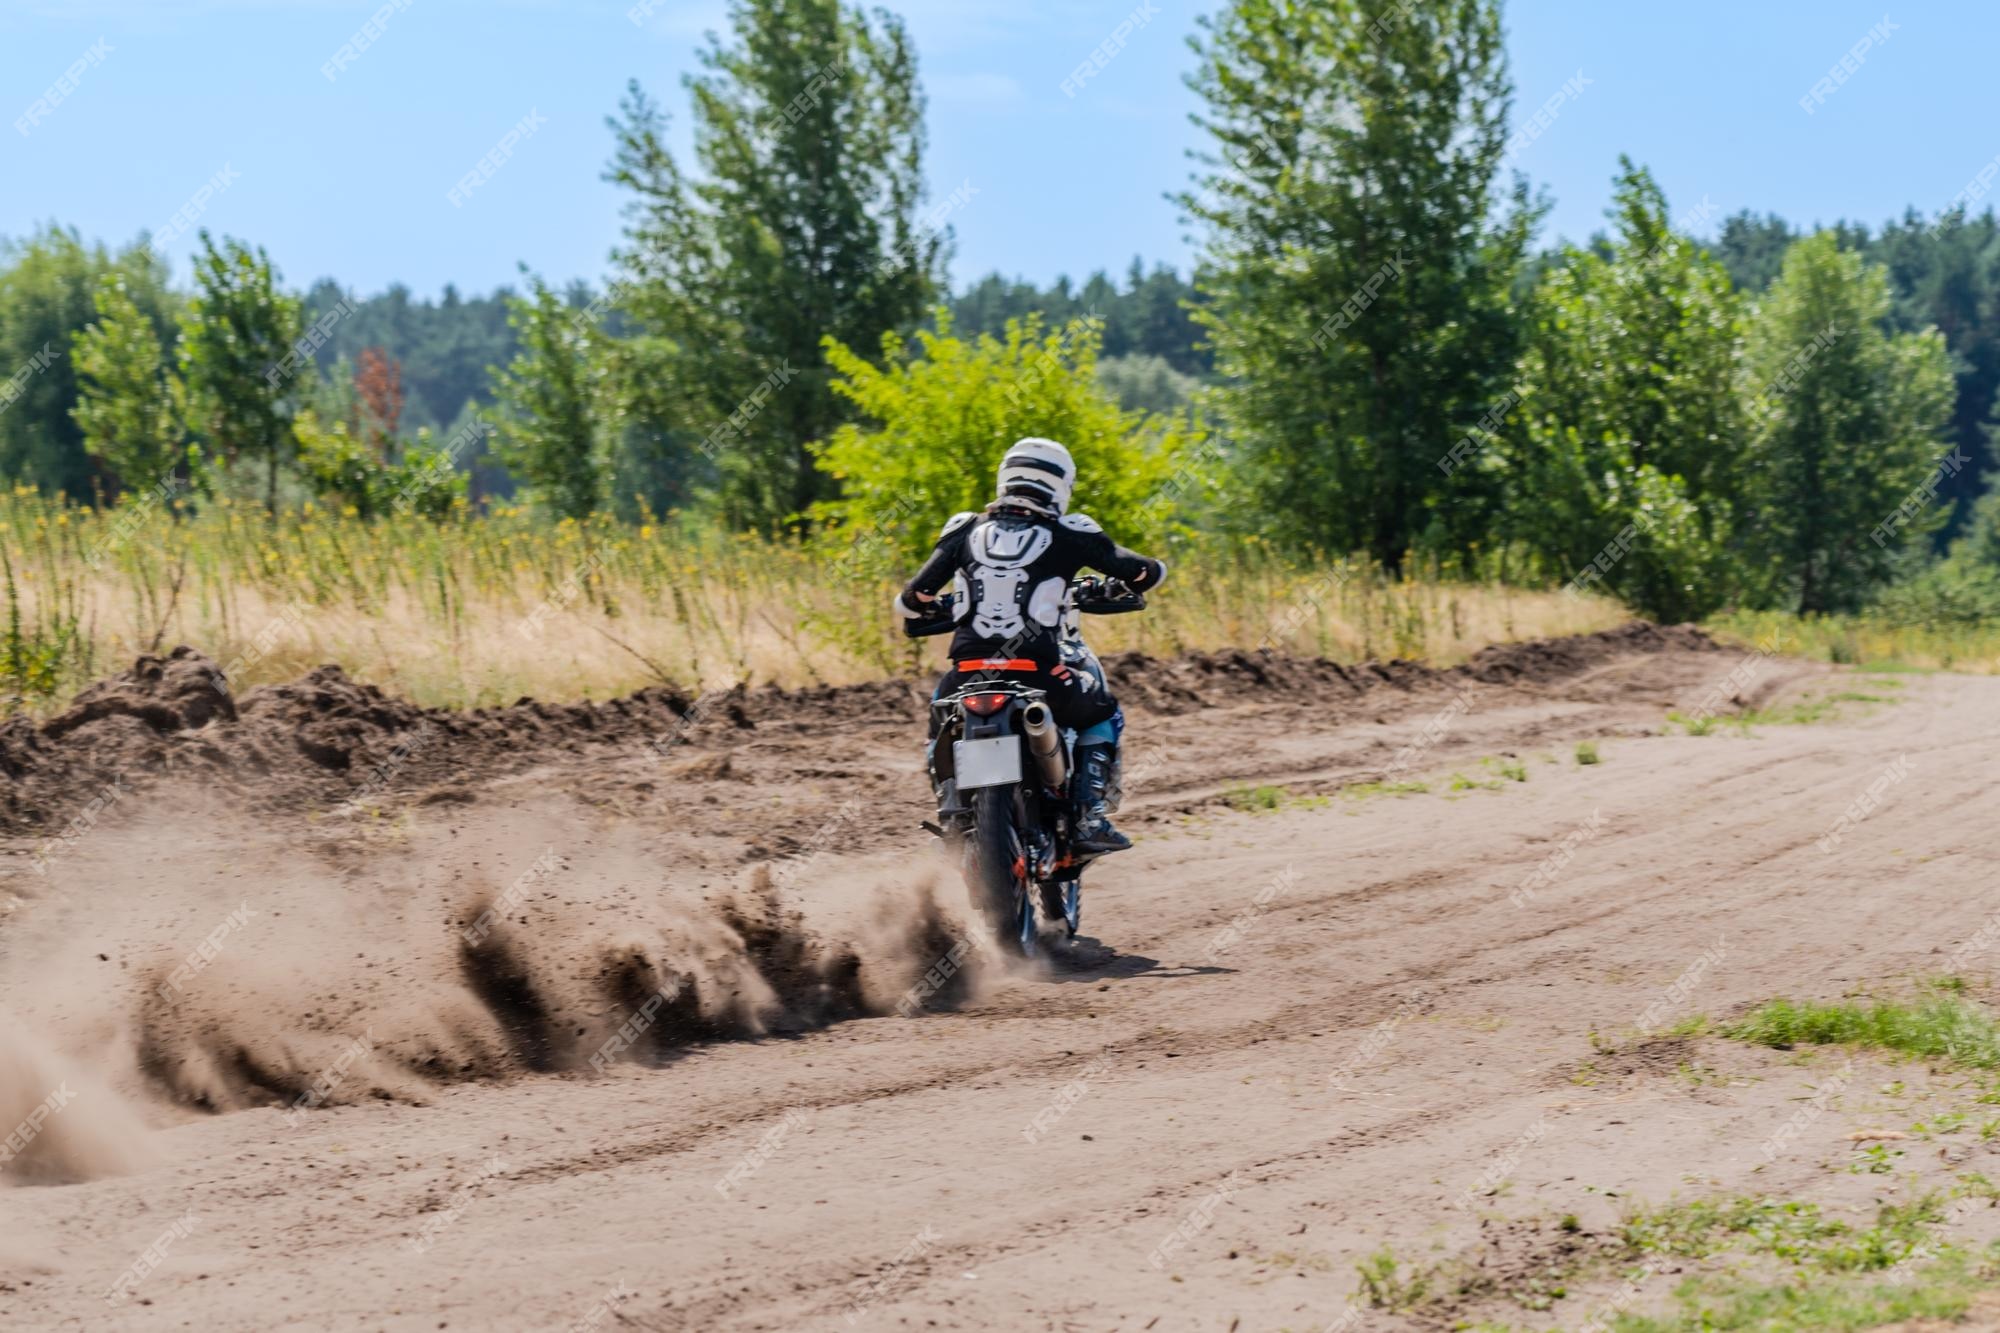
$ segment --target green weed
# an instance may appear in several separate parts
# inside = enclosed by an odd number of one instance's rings
[[[1267,813],[1289,808],[1306,808],[1323,807],[1329,803],[1325,796],[1295,794],[1285,787],[1276,785],[1242,785],[1224,790],[1220,799],[1233,810],[1254,813]]]
[[[1983,1275],[1963,1256],[1952,1252],[1917,1272],[1906,1282],[1835,1280],[1817,1276],[1772,1284],[1741,1277],[1696,1278],[1683,1283],[1675,1292],[1675,1310],[1657,1317],[1621,1313],[1608,1324],[1613,1333],[1737,1333],[1753,1329],[1760,1333],[1847,1333],[1915,1319],[1954,1320],[1967,1310]]]
[[[1430,789],[1427,783],[1420,781],[1378,781],[1351,785],[1342,789],[1342,794],[1359,799],[1375,796],[1396,796],[1428,793]]]
[[[1942,1058],[1967,1068],[2000,1069],[2000,1028],[1989,1011],[1974,1002],[1946,994],[1914,1004],[1879,1001],[1871,1003],[1800,1003],[1785,999],[1771,1000],[1722,1031],[1729,1038],[1783,1049],[1799,1045],[1853,1045],[1890,1050],[1916,1056]]]
[[[1711,734],[1716,724],[1716,720],[1712,715],[1706,714],[1689,715],[1676,711],[1670,711],[1667,716],[1669,722],[1680,725],[1688,736],[1699,737]]]
[[[1399,1262],[1391,1249],[1385,1247],[1355,1266],[1361,1281],[1361,1294],[1370,1306],[1392,1312],[1406,1311],[1422,1304],[1430,1294],[1431,1271],[1422,1269],[1406,1274],[1401,1273]]]
[[[1942,1196],[1934,1191],[1903,1205],[1882,1205],[1872,1226],[1862,1229],[1823,1215],[1816,1204],[1756,1197],[1689,1201],[1631,1213],[1623,1225],[1623,1240],[1635,1255],[1661,1254],[1694,1260],[1737,1248],[1826,1273],[1877,1271],[1897,1264],[1930,1239],[1929,1225],[1943,1220]]]

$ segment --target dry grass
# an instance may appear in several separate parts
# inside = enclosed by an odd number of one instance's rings
[[[1803,617],[1781,612],[1739,612],[1715,618],[1707,626],[1720,637],[1746,646],[1776,641],[1782,653],[1875,670],[1942,670],[1979,674],[2000,674],[2000,624],[1944,624],[1925,626],[1899,625],[1868,615]]]
[[[833,684],[934,670],[943,653],[936,642],[903,640],[888,609],[894,586],[887,550],[760,541],[689,523],[543,522],[516,510],[440,525],[413,518],[364,523],[314,508],[269,520],[261,510],[217,503],[196,514],[128,509],[102,514],[19,491],[0,499],[0,543],[11,566],[20,620],[0,652],[0,689],[28,708],[46,712],[86,680],[121,667],[139,652],[186,642],[221,662],[239,687],[293,678],[325,661],[418,702],[464,706],[539,699],[607,698],[664,681],[687,689],[747,683]],[[1344,660],[1399,656],[1453,663],[1492,643],[1602,629],[1628,618],[1615,602],[1420,576],[1394,580],[1359,564],[1300,569],[1257,542],[1226,544],[1190,537],[1171,553],[1175,572],[1146,614],[1096,621],[1091,638],[1100,651],[1139,649],[1154,653],[1261,644]]]

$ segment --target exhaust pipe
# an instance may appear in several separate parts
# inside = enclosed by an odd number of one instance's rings
[[[1046,703],[1038,701],[1027,705],[1020,714],[1021,726],[1031,753],[1046,785],[1052,788],[1060,787],[1066,778],[1066,763],[1059,730]]]

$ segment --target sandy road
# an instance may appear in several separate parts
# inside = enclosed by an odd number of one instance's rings
[[[1141,848],[1104,866],[1086,895],[1084,948],[1028,973],[992,972],[958,1012],[856,1019],[797,1035],[695,1046],[660,1065],[448,1085],[418,1104],[328,1106],[294,1123],[273,1108],[203,1116],[153,1109],[160,1163],[138,1173],[70,1186],[0,1190],[0,1323],[10,1328],[1305,1329],[1423,1326],[1421,1319],[1350,1310],[1357,1261],[1385,1244],[1418,1259],[1467,1254],[1517,1286],[1578,1234],[1608,1229],[1628,1201],[1756,1189],[1860,1206],[1873,1183],[1826,1166],[1856,1120],[1882,1110],[1857,1089],[1768,1162],[1760,1148],[1827,1071],[1714,1040],[1643,1039],[1638,1030],[1787,993],[1822,997],[1932,971],[2000,905],[1995,854],[1981,829],[2000,784],[2000,680],[1905,676],[1888,704],[1845,706],[1836,720],[1701,737],[1656,735],[1666,702],[1695,700],[1739,660],[1731,653],[1620,660],[1562,687],[1493,692],[1462,711],[1433,690],[1367,721],[1319,731],[1304,708],[1246,708],[1152,737],[1166,757],[1135,801]],[[1309,793],[1380,773],[1385,755],[1436,734],[1410,767],[1432,790],[1238,814],[1207,796],[1245,772]],[[814,881],[876,885],[928,874],[904,848],[815,860]],[[1446,1312],[1575,1326],[1615,1284],[1582,1282],[1549,1313],[1528,1314],[1503,1293]],[[1826,687],[1826,672],[1786,663],[1767,674],[1767,695]],[[1819,842],[1885,773],[1877,803],[1825,850]],[[1476,759],[1506,751],[1525,766],[1527,781],[1505,780]],[[107,1308],[105,1290],[138,1261],[132,1300]],[[1602,736],[1602,764],[1577,766],[1571,744]],[[2000,1171],[2000,1153],[1974,1144],[1969,1165]],[[1674,1276],[1661,1274],[1638,1299],[1663,1300]],[[1449,791],[1451,773],[1497,785]]]

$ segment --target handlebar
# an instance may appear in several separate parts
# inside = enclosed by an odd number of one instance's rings
[[[1116,578],[1092,576],[1073,580],[1070,586],[1072,604],[1078,612],[1097,615],[1125,614],[1145,610],[1147,605],[1144,595]],[[957,628],[953,599],[949,595],[940,597],[925,607],[923,615],[905,618],[902,624],[906,637],[919,638],[949,633]]]
[[[953,632],[957,626],[952,611],[952,598],[945,596],[937,599],[925,608],[925,614],[917,617],[905,617],[903,627],[906,637],[917,638],[933,636]]]
[[[1077,610],[1087,614],[1108,615],[1129,613],[1144,610],[1147,604],[1144,595],[1118,579],[1106,577],[1091,577],[1074,581],[1071,586],[1073,603]]]

